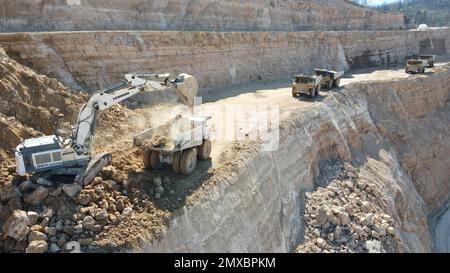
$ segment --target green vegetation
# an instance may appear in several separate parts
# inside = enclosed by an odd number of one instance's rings
[[[380,5],[375,8],[384,11],[388,11],[403,12],[406,17],[406,24],[411,25],[427,24],[429,26],[450,26],[450,0],[403,0],[395,3]]]

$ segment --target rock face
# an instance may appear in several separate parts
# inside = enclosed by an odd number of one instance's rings
[[[362,8],[344,0],[306,0],[302,1],[286,0],[273,1],[269,0],[237,1],[203,0],[199,1],[189,0],[133,0],[129,1],[85,0],[31,1],[19,0],[21,1],[5,1],[4,9],[0,9],[0,31],[38,31],[61,30],[182,30],[249,31],[274,30],[290,31],[295,30],[341,30],[396,29],[404,27],[403,15],[399,13],[384,13]]]
[[[401,252],[431,252],[431,236],[427,220],[436,204],[444,204],[450,194],[450,185],[446,182],[450,176],[449,162],[450,144],[450,106],[448,102],[450,81],[449,65],[426,77],[418,77],[400,80],[351,84],[328,96],[321,104],[293,114],[280,123],[280,149],[274,152],[253,153],[244,161],[236,162],[236,175],[224,179],[201,203],[182,210],[171,221],[169,228],[162,238],[144,244],[143,252],[199,252],[206,251],[257,252],[291,252],[305,239],[302,235],[305,230],[303,224],[304,192],[313,191],[317,186],[321,163],[330,166],[326,161],[336,157],[349,162],[354,161],[361,175],[368,183],[351,179],[353,187],[368,193],[374,201],[364,200],[356,206],[333,210],[332,206],[324,208],[319,221],[332,220],[335,225],[348,221],[344,213],[349,213],[352,236],[368,234],[367,243],[361,251],[381,251],[378,242],[387,236],[399,237],[391,246]],[[348,226],[341,226],[340,230],[334,230],[333,234],[320,234],[322,239],[315,243],[327,248],[327,240],[342,240],[350,236]],[[346,197],[345,191],[352,185],[346,182],[336,189],[342,191],[336,198]],[[373,214],[373,203],[382,208],[383,213]],[[361,215],[359,227],[353,224],[355,217],[350,215]],[[299,139],[306,140],[305,145],[297,145]],[[423,176],[432,167],[433,175]],[[438,145],[440,149],[426,149]],[[442,135],[438,140],[433,136]],[[421,132],[434,132],[426,135]],[[428,91],[424,92],[424,85]]]
[[[443,54],[450,51],[450,28],[431,31],[322,32],[113,32],[65,33],[0,34],[0,43],[10,55],[23,62],[32,64],[35,69],[47,75],[54,75],[64,83],[76,89],[81,90],[102,88],[121,81],[125,73],[132,71],[141,72],[155,72],[187,73],[195,76],[199,81],[200,93],[210,90],[219,90],[219,87],[240,84],[258,80],[286,79],[298,73],[311,73],[312,68],[325,67],[338,70],[374,65],[384,65],[401,61],[419,53]],[[156,96],[149,96],[144,98],[150,101]],[[98,70],[106,64],[107,68]]]

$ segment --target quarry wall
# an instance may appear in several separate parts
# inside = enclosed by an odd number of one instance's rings
[[[0,32],[39,31],[118,30],[153,30],[240,31],[263,31],[334,30],[360,30],[383,29],[398,29],[404,27],[403,13],[383,13],[366,9],[343,0],[332,0],[328,1],[318,0],[312,1],[272,0],[221,1],[217,0],[188,1],[174,0],[134,0],[128,1],[108,0],[2,0],[0,7]]]
[[[257,80],[287,79],[300,72],[309,73],[316,67],[343,70],[364,66],[385,65],[401,61],[419,53],[446,54],[450,49],[450,29],[438,29],[430,31],[372,31],[350,32],[147,32],[135,31],[113,32],[71,32],[0,34],[0,44],[10,56],[44,74],[57,78],[67,85],[78,90],[95,90],[122,80],[124,74],[129,72],[146,73],[188,73],[194,75],[200,82],[200,93],[226,86],[235,85]]]

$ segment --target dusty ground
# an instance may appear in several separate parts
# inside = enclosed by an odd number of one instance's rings
[[[69,232],[61,232],[49,239],[63,250],[69,240],[80,240],[87,245],[83,250],[107,249],[133,245],[138,247],[140,234],[145,230],[152,236],[158,236],[166,227],[169,216],[178,209],[201,200],[203,193],[216,183],[220,183],[222,177],[232,175],[242,161],[259,147],[260,141],[256,139],[249,141],[236,141],[232,139],[223,139],[222,131],[217,126],[212,128],[213,138],[213,150],[211,159],[200,163],[195,173],[189,177],[174,174],[168,166],[159,171],[143,170],[142,151],[132,147],[132,136],[148,127],[156,125],[171,117],[175,113],[184,112],[188,110],[176,104],[163,104],[156,106],[139,108],[132,110],[122,106],[117,106],[100,115],[96,146],[96,151],[111,151],[114,157],[113,168],[108,168],[94,184],[84,189],[77,198],[67,198],[57,183],[49,187],[50,195],[44,202],[45,206],[30,206],[19,202],[18,208],[45,212],[45,207],[52,208],[56,211],[49,220],[49,227],[57,226],[60,221],[70,230],[85,223],[88,216],[98,219],[95,228],[85,230],[79,235]],[[239,120],[246,119],[227,108],[234,105],[248,107],[278,106],[281,120],[289,116],[292,112],[309,107],[319,103],[332,92],[339,92],[339,88],[322,92],[320,97],[315,99],[305,98],[293,98],[291,94],[290,79],[271,83],[259,82],[239,87],[221,90],[205,97],[201,110],[205,114],[227,113],[232,115],[219,116],[223,120]],[[343,86],[356,82],[387,80],[410,77],[426,77],[426,75],[406,75],[402,66],[401,67],[376,68],[351,71],[341,82]],[[8,164],[2,164],[3,185],[11,183],[14,175]],[[238,126],[237,131],[245,135],[251,133],[254,127],[253,121],[247,116],[249,126]],[[0,155],[7,158],[6,162],[11,162],[7,148],[14,147],[14,143],[4,144],[4,137],[0,143],[5,147]],[[23,251],[25,246],[8,242],[9,248],[4,247],[4,251]],[[10,201],[2,203],[3,221],[8,217],[7,205],[11,207]],[[27,132],[19,134],[17,138],[31,136],[41,133],[23,129]],[[20,127],[6,117],[0,117],[3,123],[9,122],[8,128]],[[118,209],[119,205],[133,209],[129,217],[124,217],[124,208]],[[427,74],[435,71],[449,59],[445,57]],[[15,81],[28,89],[36,85],[29,86],[27,80]],[[19,186],[25,179],[14,178],[14,185]],[[48,90],[45,84],[50,82],[43,79],[37,83],[45,86],[41,90]],[[33,72],[19,68],[30,77],[36,77]],[[55,88],[67,92],[66,88],[57,84]],[[49,124],[46,132],[60,123]],[[102,218],[102,211],[107,211],[107,220]],[[23,191],[24,196],[32,195],[29,191]],[[24,118],[20,122],[33,125]],[[83,101],[81,95],[76,99]]]

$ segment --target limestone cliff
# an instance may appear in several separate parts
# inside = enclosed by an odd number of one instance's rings
[[[399,13],[384,13],[363,8],[344,0],[332,0],[324,1],[312,0],[308,1],[286,0],[262,0],[230,1],[208,0],[197,1],[167,0],[132,0],[128,1],[114,0],[1,0],[0,4],[0,31],[107,30],[201,30],[230,31],[281,30],[285,31],[300,30],[357,30],[380,29],[398,29],[404,27],[403,15]]]
[[[0,34],[0,43],[11,57],[30,65],[41,73],[57,78],[74,89],[83,90],[94,90],[120,81],[125,73],[134,72],[175,73],[188,73],[195,76],[199,81],[201,91],[216,90],[220,87],[240,84],[257,80],[270,80],[290,77],[301,72],[310,73],[312,69],[319,67],[342,70],[364,66],[385,65],[402,61],[418,53],[446,54],[450,49],[450,28],[431,31],[385,31],[351,32],[135,32],[88,32]]]

